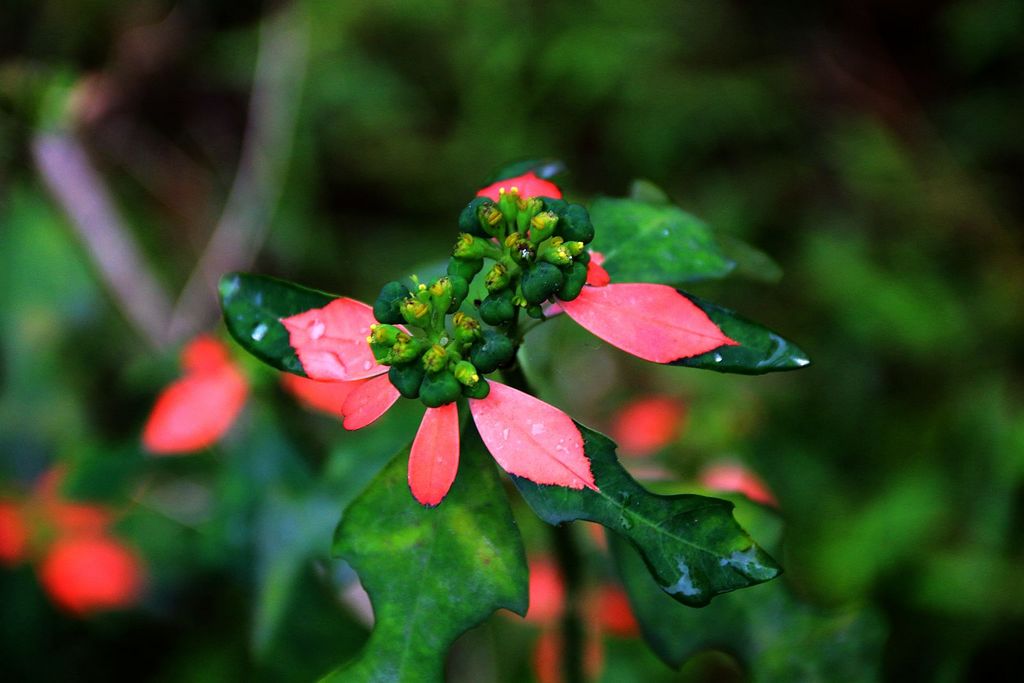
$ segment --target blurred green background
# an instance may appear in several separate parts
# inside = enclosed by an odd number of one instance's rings
[[[803,345],[815,363],[797,374],[753,378],[643,366],[558,320],[530,336],[529,368],[550,401],[601,429],[625,401],[654,391],[679,396],[689,405],[688,428],[658,462],[686,482],[706,463],[732,457],[756,471],[777,494],[786,527],[781,558],[792,593],[819,608],[870,612],[880,653],[854,660],[850,680],[991,680],[1021,667],[1024,632],[1024,459],[1024,255],[1021,250],[1024,162],[1024,1],[774,3],[698,0],[461,3],[449,1],[246,3],[199,1],[7,0],[0,12],[0,492],[16,495],[57,462],[68,465],[77,494],[125,509],[117,531],[144,555],[150,576],[144,601],[134,609],[82,621],[50,606],[29,566],[0,570],[0,659],[14,680],[311,680],[360,648],[366,626],[334,598],[352,576],[325,555],[338,513],[414,429],[413,407],[358,435],[295,406],[268,372],[252,368],[256,385],[243,417],[220,447],[190,458],[154,459],[142,455],[138,436],[157,392],[178,374],[176,352],[195,332],[219,329],[210,273],[249,268],[366,300],[385,282],[446,258],[458,211],[497,165],[522,157],[559,157],[571,172],[561,183],[573,200],[624,194],[635,177],[657,183],[683,208],[774,256],[786,274],[776,285],[741,279],[695,286],[694,291],[743,312]],[[529,634],[508,619],[471,633],[453,656],[453,680],[528,680]],[[701,662],[673,674],[636,643],[610,649],[604,680],[770,680],[770,676]],[[585,350],[571,359],[551,357],[572,343]],[[804,680],[837,680],[827,667]],[[818,658],[812,642],[795,654]]]

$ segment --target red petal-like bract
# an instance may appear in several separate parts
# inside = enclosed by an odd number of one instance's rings
[[[190,374],[170,385],[159,396],[143,431],[143,445],[151,452],[162,455],[188,453],[210,446],[228,431],[244,405],[248,390],[247,380],[234,365],[227,363],[213,369]]]
[[[391,383],[386,374],[362,381],[354,388],[346,400],[342,410],[344,417],[343,425],[345,429],[356,430],[369,425],[383,415],[399,398],[400,394]]]
[[[413,495],[422,505],[437,506],[448,492],[457,474],[459,459],[459,429],[457,404],[451,403],[435,408],[427,408],[411,448],[408,466],[408,482]]]
[[[611,279],[609,274],[603,266],[604,256],[601,252],[595,251],[591,251],[591,258],[587,266],[587,273],[586,284],[591,286],[602,287],[608,285]]]
[[[307,376],[311,379],[325,381],[349,381],[368,378],[387,372],[388,368],[377,363],[367,341],[370,331],[370,326],[376,322],[370,306],[349,298],[338,298],[322,308],[309,310],[280,320],[290,334],[289,343],[296,352]]]
[[[344,404],[351,392],[360,385],[362,381],[344,382],[326,382],[314,380],[288,373],[282,373],[281,378],[282,386],[299,399],[301,403],[310,408],[337,417],[342,417]]]
[[[224,344],[212,336],[203,334],[197,337],[187,344],[181,352],[180,363],[183,369],[188,373],[195,373],[214,370],[230,362],[230,352]]]
[[[627,595],[621,587],[613,585],[603,585],[598,589],[593,602],[596,620],[601,630],[616,636],[627,638],[637,637],[640,633],[639,625],[632,611]]]
[[[720,491],[729,491],[741,493],[753,501],[766,505],[776,507],[778,506],[776,498],[760,478],[742,466],[734,464],[719,464],[710,466],[701,473],[700,482],[709,489]]]
[[[20,510],[20,506],[13,501],[0,501],[0,565],[13,566],[23,560],[26,554],[28,545],[28,530]]]
[[[97,611],[127,607],[136,602],[141,591],[143,572],[142,564],[135,553],[119,542],[104,536],[82,536],[59,539],[53,544],[40,569],[40,578],[46,590],[57,604],[77,614],[84,615]]]
[[[668,445],[678,433],[685,414],[685,406],[677,399],[666,396],[652,396],[636,400],[629,404],[619,412],[611,429],[611,436],[619,446],[622,453],[637,456],[648,455]]]
[[[723,333],[697,305],[671,287],[657,284],[627,283],[608,285],[604,287],[584,287],[577,299],[562,303],[563,311],[584,328],[618,348],[646,360],[659,363],[667,363],[683,358],[696,356],[722,346],[738,344]]]
[[[549,557],[543,556],[529,558],[529,606],[525,619],[530,622],[538,624],[552,624],[557,622],[564,608],[565,596],[565,588],[563,579],[556,565]]]
[[[540,484],[557,485],[574,489],[590,488],[597,490],[588,459],[584,452],[582,436],[570,417],[561,411],[532,396],[492,380],[488,396],[483,399],[470,399],[471,411],[482,440],[498,464],[509,473]]]
[[[476,195],[486,197],[496,202],[500,197],[500,188],[508,190],[515,186],[523,198],[538,196],[560,199],[562,195],[561,191],[554,183],[538,177],[535,172],[531,171],[519,176],[498,181],[480,190]]]

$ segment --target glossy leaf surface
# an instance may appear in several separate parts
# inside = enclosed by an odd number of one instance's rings
[[[670,599],[651,578],[641,556],[624,540],[613,535],[609,540],[612,554],[644,637],[658,656],[671,666],[678,667],[700,651],[711,649],[724,650],[739,658],[753,680],[777,683],[820,681],[855,682],[877,680],[884,631],[875,614],[854,609],[824,610],[798,601],[780,581],[723,596],[706,608],[699,610],[688,609]],[[773,534],[763,532],[764,524],[755,518],[751,526],[761,540]],[[743,519],[751,523],[749,511],[757,506],[748,503],[743,506]],[[775,516],[761,507],[755,514],[760,518]]]
[[[461,633],[485,620],[495,609],[504,608],[525,615],[528,592],[528,577],[523,545],[494,466],[479,449],[463,454],[457,478],[441,505],[433,508],[420,505],[410,494],[407,481],[408,449],[400,453],[346,512],[335,536],[334,553],[351,563],[373,602],[376,624],[368,642],[357,660],[328,676],[325,680],[350,683],[364,681],[441,682],[446,651]]]
[[[655,204],[629,199],[599,198],[590,205],[589,212],[596,234],[591,248],[604,254],[604,266],[615,282],[647,282],[674,285],[723,277],[731,272],[735,265],[722,251],[710,227],[697,218],[674,206]]]
[[[724,346],[694,357],[682,358],[670,364],[713,370],[726,373],[757,374],[798,369],[810,365],[810,360],[805,352],[793,343],[761,325],[748,320],[731,310],[689,294],[682,293],[695,304],[731,339],[738,343],[733,346]]]
[[[296,354],[289,342],[289,333],[279,320],[316,308],[322,308],[338,297],[271,277],[241,273],[234,273],[223,276],[219,286],[222,308],[227,328],[236,341],[249,352],[275,368],[302,376],[306,375]]]
[[[603,435],[579,425],[599,491],[536,485],[522,478],[512,477],[523,497],[540,517],[551,524],[582,520],[597,522],[627,539],[639,550],[658,586],[677,601],[690,606],[705,606],[715,595],[767,581],[779,575],[779,567],[732,518],[733,504],[724,500],[694,495],[657,495],[643,488],[618,463],[613,442]]]

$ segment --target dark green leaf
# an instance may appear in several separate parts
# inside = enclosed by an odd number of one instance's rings
[[[486,184],[494,183],[504,179],[516,177],[532,171],[539,177],[543,179],[550,179],[565,172],[566,168],[564,162],[556,159],[548,158],[544,159],[534,159],[524,160],[507,164],[501,167],[488,178]]]
[[[761,325],[751,322],[728,309],[686,293],[681,292],[705,312],[714,323],[730,338],[740,344],[735,346],[725,346],[694,357],[677,360],[670,364],[713,370],[726,373],[755,374],[798,369],[809,365],[810,361],[806,353],[796,345]]]
[[[338,297],[267,276],[239,273],[224,275],[220,282],[219,288],[224,318],[228,331],[243,348],[275,368],[305,377],[301,363],[289,343],[289,334],[279,320],[311,309],[323,307]]]
[[[716,595],[766,581],[778,576],[780,568],[732,518],[733,504],[724,500],[694,495],[657,495],[640,486],[618,463],[613,442],[603,435],[579,425],[599,492],[541,485],[516,477],[512,477],[526,501],[539,516],[552,525],[574,520],[586,520],[599,523],[628,539],[640,552],[661,589],[680,602],[692,606],[704,606]]]
[[[671,666],[678,667],[698,652],[709,649],[725,650],[738,657],[750,672],[750,680],[774,683],[829,680],[840,682],[877,681],[884,630],[878,617],[870,612],[859,610],[821,610],[795,599],[781,581],[724,596],[705,609],[693,610],[677,604],[666,595],[650,577],[642,559],[628,543],[614,536],[610,540],[610,548],[645,638],[659,657]],[[761,509],[760,515],[771,515],[769,511]]]
[[[446,651],[459,635],[502,607],[523,615],[526,611],[528,576],[523,546],[494,465],[477,449],[464,449],[458,475],[447,497],[435,509],[422,506],[413,499],[407,484],[408,449],[398,455],[346,512],[335,537],[335,553],[348,561],[357,572],[373,603],[376,623],[368,643],[358,659],[324,679],[349,683],[361,681],[441,682]]]
[[[589,211],[596,235],[590,247],[604,255],[603,265],[615,282],[648,282],[675,285],[696,281],[723,277],[732,271],[735,264],[724,255],[712,231],[705,223],[675,206],[650,203],[631,199],[599,198],[591,204]]]

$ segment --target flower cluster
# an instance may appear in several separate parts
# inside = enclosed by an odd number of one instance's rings
[[[671,287],[653,284],[613,284],[586,246],[594,238],[594,228],[584,207],[566,202],[555,185],[530,173],[484,188],[459,216],[460,233],[445,276],[424,284],[413,278],[411,288],[398,281],[386,284],[372,307],[347,297],[280,319],[307,378],[351,385],[342,409],[346,429],[357,429],[372,423],[402,396],[420,399],[427,408],[410,452],[409,483],[414,497],[427,506],[441,502],[457,475],[459,452],[458,400],[465,398],[484,444],[503,470],[540,484],[597,489],[578,429],[565,413],[517,389],[483,376],[513,365],[522,336],[521,316],[539,318],[562,312],[593,333],[625,351],[652,362],[667,363],[737,343],[724,334],[699,307]],[[483,276],[483,290],[473,290],[473,279]],[[471,291],[487,292],[480,298],[468,299]]]

